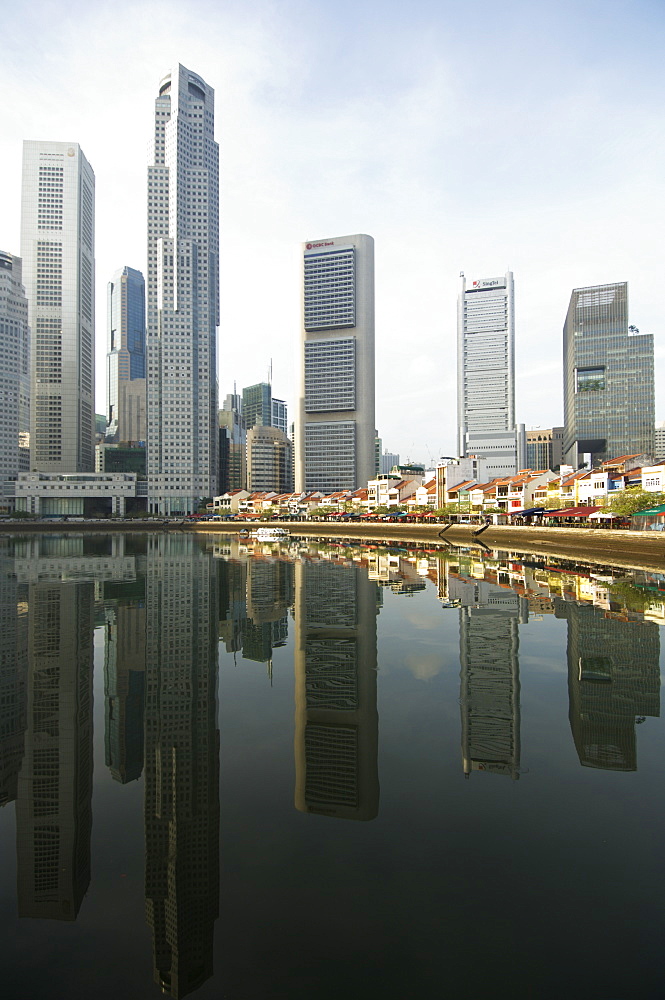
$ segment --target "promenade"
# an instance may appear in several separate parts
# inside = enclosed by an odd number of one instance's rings
[[[562,556],[598,564],[665,572],[665,533],[579,527],[489,526],[476,536],[479,526],[420,523],[299,521],[280,521],[280,525],[288,529],[293,537],[357,539],[362,542],[396,543],[487,548],[513,552]],[[254,530],[257,526],[257,520],[242,522],[191,522],[178,520],[126,519],[93,521],[0,521],[0,533],[18,535],[37,532],[61,533],[80,532],[102,534],[110,532],[195,532],[202,535],[221,534],[236,534],[242,530]]]

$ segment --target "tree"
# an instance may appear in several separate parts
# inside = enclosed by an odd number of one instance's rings
[[[648,492],[639,487],[633,487],[625,490],[618,491],[609,497],[606,508],[609,512],[619,515],[628,516],[638,511],[665,504],[665,493],[659,492]]]

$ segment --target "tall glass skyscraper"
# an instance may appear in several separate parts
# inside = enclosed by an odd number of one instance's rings
[[[0,377],[0,505],[4,505],[3,484],[13,478],[20,471],[29,471],[29,407],[30,397],[28,305],[22,281],[22,260],[10,254],[0,251],[0,345],[3,361]]]
[[[162,80],[156,102],[151,166],[148,171],[147,386],[148,505],[151,511],[165,514],[195,512],[201,498],[214,496],[217,490],[218,422],[216,357],[216,329],[219,324],[219,215],[218,146],[214,139],[214,91],[201,78],[181,65]]]
[[[107,381],[107,441],[137,441],[145,439],[145,282],[141,272],[125,266],[116,272],[107,287],[108,326]],[[131,382],[135,383],[136,393],[127,393],[127,385]]]
[[[77,143],[26,141],[23,148],[21,247],[24,286],[28,300],[31,337],[31,465],[42,472],[94,472],[94,323],[95,307],[94,284],[94,216],[95,176]]]
[[[564,454],[566,462],[576,468],[585,463],[594,464],[627,454],[645,454],[652,457],[654,450],[654,355],[653,336],[628,325],[628,286],[626,282],[573,289],[563,333],[564,352]]]
[[[524,436],[517,431],[515,423],[514,304],[513,273],[509,271],[502,277],[475,280],[468,287],[464,275],[458,302],[458,419],[459,453],[461,457],[475,456],[483,460],[488,479],[514,473],[525,464]]]
[[[303,244],[303,313],[301,383],[296,435],[296,491],[321,490],[325,492],[363,487],[375,474],[374,240],[370,236],[357,234]]]
[[[263,382],[242,389],[242,407],[245,429],[249,430],[256,425],[265,426],[272,426],[272,392],[270,383]]]

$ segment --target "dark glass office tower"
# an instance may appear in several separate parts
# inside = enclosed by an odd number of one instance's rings
[[[639,333],[628,321],[628,286],[626,282],[573,289],[564,329],[564,454],[566,462],[577,468],[586,462],[592,465],[627,454],[646,454],[651,461],[654,449],[654,358],[653,335]]]

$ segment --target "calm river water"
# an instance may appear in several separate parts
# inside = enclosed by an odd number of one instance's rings
[[[126,535],[0,538],[0,906],[3,998],[155,998],[159,995],[236,1000],[454,997],[655,998],[665,995],[663,952],[664,729],[660,715],[665,576],[476,550],[413,550],[292,540],[281,548],[222,536]]]

